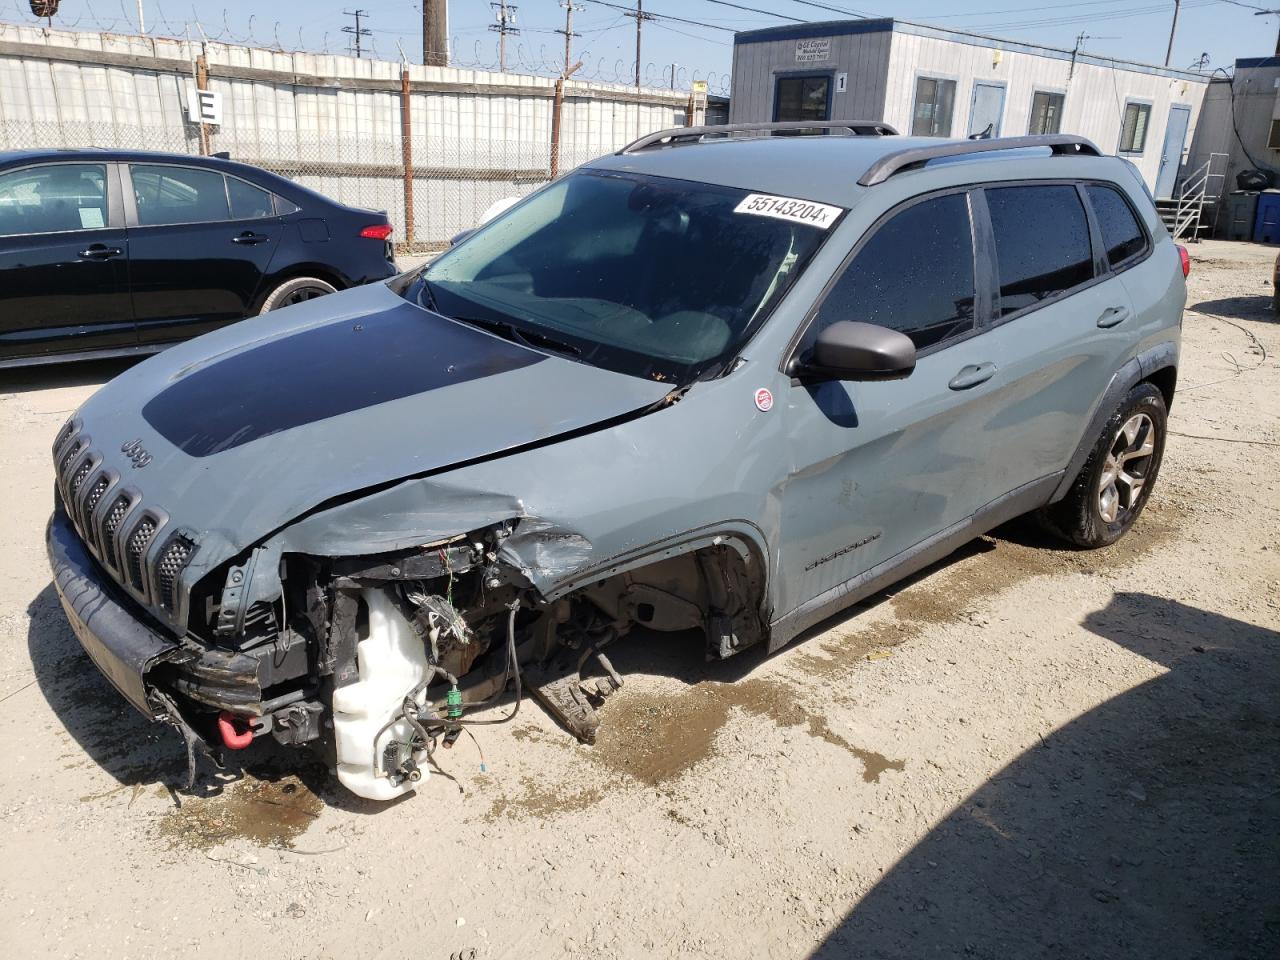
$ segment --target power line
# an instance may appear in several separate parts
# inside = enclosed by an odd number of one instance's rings
[[[664,14],[652,13],[643,13],[645,20],[653,19],[670,21],[733,33],[739,32],[734,28]],[[584,0],[584,2],[591,3],[621,11],[627,16],[634,17],[636,12],[633,8],[625,7],[607,0]]]
[[[765,15],[796,23],[803,23],[807,22],[800,18],[796,18],[781,14],[775,12],[729,2],[726,0],[705,0],[705,2],[732,8],[743,11]]]
[[[353,11],[344,10],[343,14],[354,18],[354,26],[343,26],[342,32],[352,35],[355,55],[358,58],[362,57],[362,37],[371,36],[372,31],[361,26],[361,19],[369,17],[369,13],[361,8]]]
[[[517,7],[509,4],[504,0],[489,3],[495,14],[496,23],[489,25],[489,30],[499,32],[499,72],[506,72],[506,39],[508,35],[519,35],[520,31],[518,27],[515,27]]]

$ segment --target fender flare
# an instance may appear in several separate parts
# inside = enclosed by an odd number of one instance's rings
[[[1089,456],[1103,427],[1123,397],[1135,386],[1161,370],[1178,367],[1178,344],[1174,341],[1164,341],[1127,360],[1114,375],[1095,407],[1084,432],[1049,502],[1056,503],[1065,497],[1070,490]]]

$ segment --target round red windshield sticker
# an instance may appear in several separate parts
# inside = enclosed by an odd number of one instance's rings
[[[755,404],[761,412],[766,412],[770,410],[773,404],[773,397],[770,391],[766,388],[759,388],[755,393]]]

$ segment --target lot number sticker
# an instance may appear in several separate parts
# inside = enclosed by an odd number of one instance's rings
[[[842,208],[815,202],[785,197],[759,194],[750,194],[742,200],[736,208],[734,212],[776,218],[819,228],[824,230],[829,228],[842,212]]]

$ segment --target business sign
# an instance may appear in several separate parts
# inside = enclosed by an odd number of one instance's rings
[[[190,85],[187,89],[187,109],[190,122],[217,125],[222,125],[223,109],[222,95],[208,90],[200,90]]]
[[[810,63],[815,62],[824,62],[830,59],[831,38],[810,38],[797,40],[796,45],[796,62]]]

